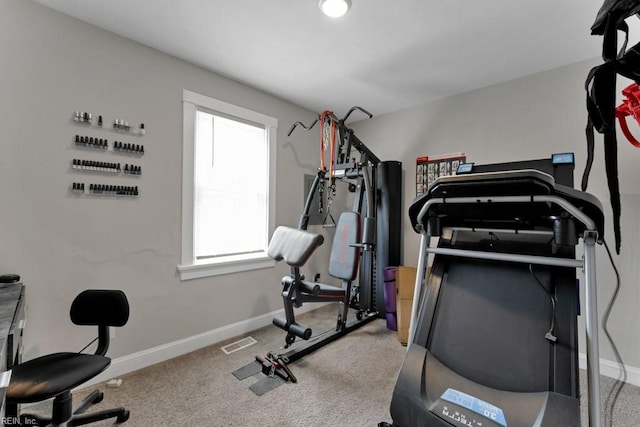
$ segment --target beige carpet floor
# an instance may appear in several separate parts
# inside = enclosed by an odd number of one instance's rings
[[[389,407],[394,384],[406,350],[398,341],[396,333],[388,330],[384,320],[378,319],[290,365],[299,383],[287,383],[261,396],[256,396],[248,387],[260,377],[238,381],[231,372],[253,361],[255,355],[278,349],[284,344],[284,332],[272,325],[249,333],[258,343],[227,356],[219,347],[237,339],[211,346],[125,376],[120,388],[99,387],[105,392],[105,400],[94,409],[123,405],[131,411],[130,420],[122,425],[130,427],[174,426],[310,426],[375,427],[380,420],[390,422]],[[627,384],[623,389],[615,408],[612,426],[627,427],[640,425],[640,389]],[[321,331],[332,328],[337,308],[330,306],[305,314],[304,323],[309,326],[322,325],[316,330]],[[602,378],[603,403],[614,382],[610,378]],[[47,405],[29,408],[33,412],[48,411]],[[113,425],[111,421],[93,424],[99,426]],[[78,399],[87,392],[82,390],[74,394]],[[583,420],[586,415],[585,400],[583,395]]]

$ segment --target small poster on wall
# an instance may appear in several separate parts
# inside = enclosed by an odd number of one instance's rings
[[[442,176],[455,175],[459,165],[466,162],[466,154],[461,152],[435,156],[424,156],[416,158],[416,197],[426,192],[433,181]]]

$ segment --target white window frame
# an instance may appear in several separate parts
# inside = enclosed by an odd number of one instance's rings
[[[199,107],[219,113],[228,117],[235,117],[239,119],[264,125],[268,136],[268,236],[273,233],[275,221],[275,184],[277,127],[278,123],[277,119],[263,114],[187,90],[183,90],[183,166],[182,189],[182,241],[181,262],[177,267],[181,281],[272,267],[276,264],[264,251],[249,254],[222,256],[203,260],[196,260],[194,253],[195,161],[195,125],[196,113]],[[238,165],[238,170],[242,171],[242,165]]]

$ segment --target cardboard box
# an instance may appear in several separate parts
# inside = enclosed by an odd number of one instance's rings
[[[411,267],[399,266],[396,272],[396,301],[397,315],[398,337],[399,341],[406,346],[408,339],[408,332],[412,307],[414,289],[417,271],[415,267]]]

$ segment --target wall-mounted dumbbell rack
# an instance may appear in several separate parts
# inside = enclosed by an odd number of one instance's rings
[[[94,153],[104,153],[108,152],[112,154],[140,158],[145,154],[145,148],[143,144],[121,141],[121,136],[111,141],[107,138],[100,138],[86,135],[76,134],[73,139],[73,144],[76,149],[90,151]],[[142,177],[142,171],[141,164],[102,161],[86,158],[72,158],[71,163],[72,171],[105,176],[121,176]],[[125,138],[129,136],[142,137],[146,132],[143,122],[137,129],[132,128],[127,121],[118,118],[113,120],[113,126],[105,126],[101,114],[95,122],[92,113],[76,111],[73,116],[74,123],[79,125],[102,130],[116,132]],[[70,187],[70,191],[76,195],[90,195],[136,197],[140,194],[138,185],[115,185],[104,183],[73,182]]]
[[[106,185],[108,184],[95,184],[91,183],[86,186],[84,182],[73,182],[72,184],[71,191],[75,193],[85,194],[89,194],[123,196],[138,196],[139,193],[138,186]]]

